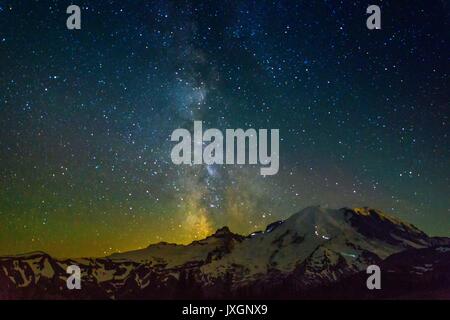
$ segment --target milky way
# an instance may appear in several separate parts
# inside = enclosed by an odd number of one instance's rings
[[[225,225],[235,232],[247,234],[310,205],[337,207],[368,206],[378,208],[406,220],[433,235],[450,235],[449,72],[449,6],[443,1],[411,1],[406,5],[382,3],[382,30],[367,30],[365,12],[369,3],[345,1],[231,1],[227,2],[145,1],[0,1],[0,255],[40,250],[59,256],[96,256],[143,247],[158,241],[186,243],[206,236]],[[280,170],[277,175],[262,177],[256,165],[173,165],[170,156],[172,131],[178,128],[192,129],[193,120],[203,120],[205,128],[280,129]],[[82,30],[66,30],[66,7],[73,2],[81,7]]]

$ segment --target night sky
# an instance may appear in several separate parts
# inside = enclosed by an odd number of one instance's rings
[[[224,2],[148,1],[0,1],[0,254],[13,254],[41,250],[57,256],[102,256],[114,252],[141,248],[160,241],[187,243],[206,236],[225,225],[237,233],[248,234],[311,205],[335,208],[362,206],[378,208],[412,223],[431,235],[450,235],[450,145],[449,141],[450,87],[450,48],[449,3],[445,1],[229,1]],[[171,132],[178,128],[192,128],[194,120],[203,120],[205,128],[280,129],[280,169],[277,175],[262,177],[258,165],[173,165],[169,153],[176,143],[170,141]],[[380,4],[382,12],[382,30],[367,30],[366,25],[368,4]],[[68,30],[66,9],[69,4],[78,4],[82,11],[82,30]]]

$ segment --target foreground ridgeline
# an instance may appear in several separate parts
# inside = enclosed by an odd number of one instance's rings
[[[350,209],[346,208],[336,210],[310,206],[285,220],[272,223],[263,231],[255,232],[248,236],[235,235],[226,226],[207,238],[186,246],[164,243],[155,244],[141,250],[114,254],[108,257],[60,260],[55,259],[44,253],[38,252],[24,255],[0,258],[0,299],[233,299],[301,299],[322,298],[367,299],[394,298],[402,299],[415,298],[450,298],[450,238],[440,238],[430,237],[415,227],[379,211],[367,208]],[[69,290],[65,282],[70,275],[65,271],[72,265],[78,266],[81,273],[80,290]],[[366,281],[368,277],[367,268],[375,265],[381,272],[380,290],[369,290]]]

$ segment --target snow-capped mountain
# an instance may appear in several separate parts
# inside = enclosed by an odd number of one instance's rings
[[[159,243],[140,250],[114,254],[108,257],[64,260],[57,260],[42,252],[10,257],[0,257],[0,287],[6,288],[0,292],[0,298],[7,299],[30,298],[188,298],[194,297],[217,298],[244,297],[277,297],[277,290],[282,291],[290,298],[295,298],[306,292],[327,286],[331,286],[360,273],[372,264],[380,264],[403,252],[421,252],[420,250],[439,247],[444,254],[450,244],[449,238],[431,238],[412,225],[373,209],[365,208],[350,209],[346,208],[336,210],[317,207],[309,207],[293,215],[286,220],[272,223],[262,232],[256,232],[246,237],[234,234],[226,226],[205,239],[186,245]],[[78,265],[82,271],[82,290],[68,290],[65,282],[67,278],[66,267],[73,264]]]
[[[295,214],[275,227],[262,233],[258,233],[236,246],[232,253],[219,260],[214,261],[201,267],[203,273],[210,274],[224,273],[232,266],[240,266],[243,271],[241,281],[263,277],[272,270],[283,273],[288,273],[303,265],[305,272],[311,274],[311,281],[325,276],[329,280],[338,280],[339,274],[325,270],[331,266],[345,262],[346,268],[355,271],[367,267],[369,262],[381,260],[392,254],[408,248],[421,248],[430,246],[432,241],[428,236],[411,225],[403,223],[378,211],[369,209],[345,209],[335,210],[316,207],[309,207]],[[341,265],[339,273],[344,271]]]

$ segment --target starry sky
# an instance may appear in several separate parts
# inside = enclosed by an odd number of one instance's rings
[[[285,218],[307,206],[342,207],[368,206],[384,210],[414,224],[431,235],[450,235],[450,169],[449,116],[450,112],[449,3],[445,1],[247,1],[94,1],[0,1],[0,254],[13,254],[41,250],[60,257],[101,256],[115,252],[141,248],[159,241],[186,243],[205,237],[226,224],[235,232],[245,234],[262,229],[271,222]],[[175,143],[170,141],[171,132],[178,128],[192,128],[194,120],[203,120],[205,128],[276,128],[280,129],[280,169],[278,174],[264,177],[259,174],[260,165],[173,165],[169,154]],[[382,30],[367,30],[366,25],[368,4],[381,4]],[[68,30],[66,9],[71,3],[81,6],[82,30]]]

